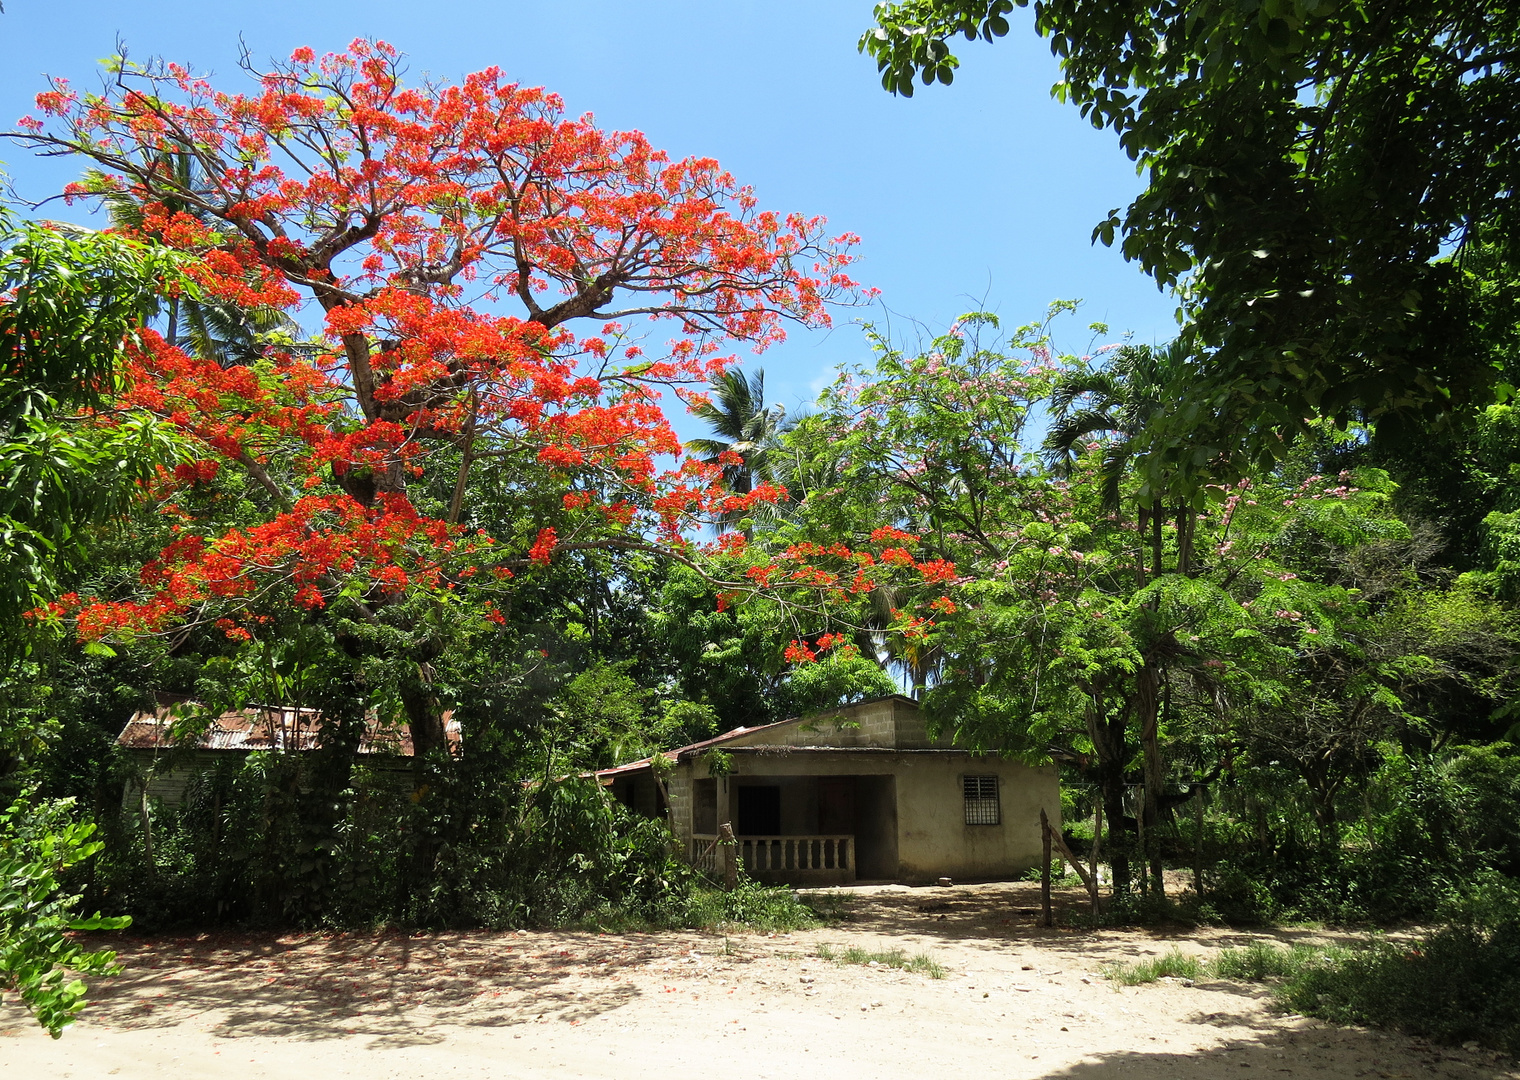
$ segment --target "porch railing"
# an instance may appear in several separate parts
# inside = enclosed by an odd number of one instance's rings
[[[692,833],[689,862],[697,871],[713,876],[721,875],[723,868],[722,853],[718,845],[719,838],[717,834],[708,834]]]
[[[854,867],[854,835],[815,835],[811,836],[742,836],[738,837],[739,857],[747,872],[757,875],[773,872],[851,872]]]
[[[850,834],[833,835],[759,836],[738,836],[737,855],[747,873],[757,876],[774,873],[810,873],[854,875],[855,837]],[[690,861],[695,868],[711,875],[722,871],[722,855],[716,834],[693,834]]]

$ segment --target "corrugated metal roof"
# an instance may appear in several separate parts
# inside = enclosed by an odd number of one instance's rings
[[[272,706],[254,706],[221,714],[191,742],[175,741],[172,737],[176,723],[187,729],[195,726],[187,722],[196,708],[194,702],[160,707],[153,711],[139,711],[127,722],[116,742],[126,748],[149,750],[174,746],[221,751],[308,750],[317,748],[322,721],[317,710]],[[404,725],[382,725],[372,715],[360,740],[359,753],[411,757],[414,752],[411,737]],[[460,743],[460,726],[449,711],[444,714],[445,734],[452,750]]]
[[[765,730],[777,728],[815,718],[811,716],[797,716],[768,724],[751,727],[738,727],[714,737],[663,753],[673,764],[708,748]],[[622,774],[636,772],[649,768],[652,758],[646,758],[623,765],[596,771],[599,778],[613,778]],[[851,708],[888,700],[900,700],[916,707],[920,704],[901,694],[892,694],[863,700],[845,708]],[[809,749],[828,749],[842,751],[853,751],[863,748],[818,747]],[[775,753],[790,748],[777,747]]]
[[[752,734],[756,732],[798,722],[801,718],[792,718],[770,724],[751,727],[739,727],[712,738],[695,743],[670,751],[664,752],[664,756],[673,763],[679,762],[682,758],[713,746],[730,741],[738,737]],[[611,778],[626,773],[636,772],[648,768],[652,760],[651,756],[616,767],[596,771],[596,776],[603,778]]]

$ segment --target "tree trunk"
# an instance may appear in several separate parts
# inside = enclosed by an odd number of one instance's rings
[[[1151,574],[1153,578],[1159,578],[1163,571],[1162,561],[1163,545],[1163,516],[1158,507],[1150,513],[1151,539]]]
[[[1196,787],[1195,801],[1194,888],[1195,896],[1200,903],[1203,896],[1204,837],[1205,822],[1204,817],[1204,803],[1205,787],[1201,784]]]
[[[139,817],[143,842],[145,863],[150,880],[154,875],[154,850],[148,792],[150,774],[141,779],[139,795]]]
[[[1163,765],[1159,748],[1159,727],[1161,671],[1149,655],[1136,676],[1136,701],[1144,763],[1143,805],[1137,809],[1143,820],[1145,842],[1142,856],[1150,864],[1153,896],[1164,897],[1164,890],[1157,832],[1160,822],[1159,798],[1163,782]]]
[[[1309,768],[1303,771],[1311,796],[1311,808],[1319,835],[1319,844],[1322,852],[1336,852],[1339,847],[1339,824],[1335,804],[1335,799],[1340,786],[1339,779],[1329,776],[1329,770]]]
[[[429,797],[432,792],[430,773],[441,752],[447,749],[440,701],[432,686],[420,677],[417,682],[402,686],[400,695],[413,745],[413,805],[410,858],[404,860],[405,872],[398,876],[400,915],[406,916],[405,906],[410,896],[425,893],[434,871],[441,840],[437,835]]]
[[[341,825],[349,810],[344,794],[350,787],[354,767],[367,723],[364,699],[353,668],[327,674],[319,681],[320,691],[308,702],[297,702],[315,709],[323,717],[316,750],[305,757],[307,791],[299,792],[300,826],[304,843],[309,844],[313,871],[308,875],[306,901],[309,916],[319,918],[330,911],[329,896],[337,884],[340,856],[337,850]]]
[[[1188,506],[1179,506],[1176,513],[1178,554],[1177,555],[1177,570],[1180,575],[1191,576],[1193,543],[1196,525],[1196,515]]]
[[[447,742],[440,701],[432,686],[420,682],[401,688],[400,695],[412,743],[415,766],[420,773],[425,759],[435,752],[447,749]]]
[[[1097,714],[1097,707],[1095,703],[1089,707],[1087,720],[1090,738],[1094,746],[1097,761],[1095,771],[1100,790],[1104,814],[1108,823],[1108,849],[1113,878],[1113,892],[1116,897],[1129,893],[1131,884],[1130,875],[1129,846],[1122,834],[1125,828],[1124,797],[1125,792],[1124,769],[1127,754],[1125,718],[1121,715],[1111,720]]]
[[[1128,839],[1124,836],[1125,807],[1122,772],[1114,783],[1109,777],[1104,777],[1103,790],[1104,815],[1107,819],[1109,859],[1112,872],[1112,893],[1116,898],[1129,894],[1131,887],[1131,870]]]

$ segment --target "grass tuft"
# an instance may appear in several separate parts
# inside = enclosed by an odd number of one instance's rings
[[[925,953],[918,953],[910,957],[901,949],[873,951],[856,946],[847,947],[841,951],[836,951],[830,944],[818,944],[816,954],[821,959],[842,964],[868,965],[874,962],[878,965],[925,975],[933,979],[943,979],[948,972],[944,966]]]
[[[1220,952],[1208,966],[1209,973],[1219,978],[1252,981],[1293,977],[1310,965],[1320,962],[1324,950],[1315,947],[1299,945],[1284,948],[1259,940],[1244,948],[1228,948]]]
[[[1325,961],[1327,950],[1309,946],[1278,947],[1268,942],[1257,941],[1244,948],[1227,948],[1207,963],[1174,950],[1166,955],[1132,964],[1118,963],[1103,968],[1105,977],[1122,985],[1130,986],[1153,982],[1165,977],[1184,978],[1210,977],[1247,981],[1294,978],[1302,972]]]
[[[764,886],[745,879],[732,891],[699,887],[693,891],[676,921],[679,925],[719,932],[743,931],[760,932],[785,932],[815,927],[819,921],[813,909],[797,900],[790,889]]]
[[[1168,953],[1158,957],[1133,963],[1120,962],[1105,966],[1102,970],[1104,977],[1125,987],[1154,982],[1162,978],[1197,978],[1204,970],[1203,965],[1196,957],[1188,956],[1175,949]]]

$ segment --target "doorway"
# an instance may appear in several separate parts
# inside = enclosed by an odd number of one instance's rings
[[[781,790],[779,786],[746,786],[737,787],[737,816],[738,834],[744,836],[778,836],[781,832]]]

